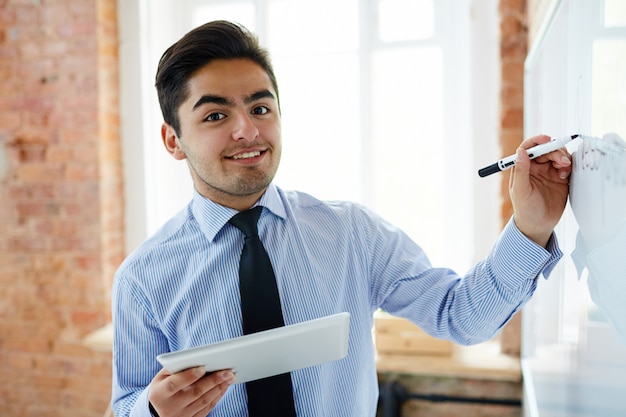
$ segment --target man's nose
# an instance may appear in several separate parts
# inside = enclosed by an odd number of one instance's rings
[[[252,141],[256,139],[259,135],[259,131],[253,120],[250,115],[246,112],[238,112],[236,115],[236,120],[232,134],[233,140],[241,140],[243,139]]]

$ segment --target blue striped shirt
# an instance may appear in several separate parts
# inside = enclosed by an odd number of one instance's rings
[[[538,274],[547,274],[562,255],[553,236],[547,251],[528,240],[509,222],[488,257],[462,277],[449,269],[433,268],[421,248],[404,233],[361,205],[345,202],[322,202],[304,193],[282,190],[272,184],[259,202],[264,208],[258,223],[259,235],[273,262],[286,325],[346,311],[351,314],[348,356],[341,360],[292,372],[296,408],[300,416],[323,416],[362,417],[375,415],[378,395],[374,345],[372,339],[373,314],[378,308],[413,321],[431,335],[463,344],[470,344],[490,339],[534,292]],[[113,405],[116,416],[149,416],[146,388],[160,368],[155,358],[159,354],[230,339],[242,335],[238,277],[238,266],[244,235],[227,221],[237,212],[212,202],[195,193],[191,203],[127,258],[116,273],[112,298],[114,333],[113,368]],[[247,416],[245,384],[231,385],[210,416]]]

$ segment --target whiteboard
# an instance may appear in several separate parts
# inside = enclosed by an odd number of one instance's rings
[[[569,203],[556,231],[564,256],[547,281],[541,280],[536,294],[524,309],[522,331],[522,367],[524,375],[524,413],[526,417],[596,416],[609,417],[626,416],[626,308],[626,275],[626,239],[619,240],[619,224],[624,222],[625,213],[609,229],[614,232],[602,242],[594,242],[594,250],[612,254],[602,258],[601,266],[610,269],[599,286],[589,273],[590,269],[577,267],[572,254],[581,247],[581,224],[591,224],[590,219],[600,219],[602,201],[613,198],[610,204],[620,204],[626,191],[621,185],[616,188],[611,175],[589,176],[590,170],[583,170],[582,145],[578,144],[569,150],[574,153],[577,163],[570,184],[570,198],[573,189],[579,190],[575,199],[576,217]],[[626,138],[626,18],[619,20],[626,15],[626,3],[622,0],[561,0],[551,2],[546,18],[529,52],[525,65],[525,138],[541,133],[559,137],[576,133],[601,138],[611,131]],[[611,302],[603,303],[597,294],[600,290],[614,298],[603,298]]]

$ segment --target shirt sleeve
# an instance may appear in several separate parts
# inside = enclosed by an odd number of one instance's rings
[[[152,379],[161,368],[160,364],[156,360],[156,356],[167,349],[167,341],[156,325],[147,308],[147,301],[142,297],[140,292],[124,272],[118,272],[113,288],[112,297],[112,308],[114,335],[113,346],[112,405],[116,417],[151,417],[148,405],[147,388]]]
[[[432,336],[453,341],[459,344],[475,344],[492,338],[535,292],[538,275],[548,276],[562,255],[553,233],[546,248],[537,245],[522,234],[510,219],[487,258],[477,264],[462,277],[454,271],[444,268],[433,268],[422,250],[407,237],[388,228],[381,229],[371,241],[370,249],[372,253],[371,278],[375,305],[392,314],[411,320]]]

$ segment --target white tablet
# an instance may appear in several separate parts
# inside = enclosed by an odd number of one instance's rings
[[[236,383],[242,383],[340,359],[346,356],[348,352],[349,321],[350,315],[347,311],[317,319],[247,335],[233,339],[191,349],[161,354],[156,358],[168,372],[174,373],[193,367],[204,365],[207,372],[230,369],[236,374]]]

